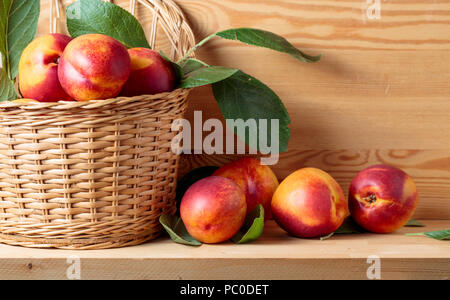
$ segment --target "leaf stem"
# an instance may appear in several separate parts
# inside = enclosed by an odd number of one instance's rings
[[[4,66],[7,75],[10,80],[11,80],[15,79],[10,77],[12,77],[10,63],[9,45],[8,40],[9,36],[9,17],[13,3],[12,0],[9,9],[8,7],[7,17],[8,19],[6,20],[5,21],[5,49],[6,53],[4,53],[5,57]]]
[[[423,232],[419,233],[410,233],[404,234],[407,236],[425,236],[425,233]]]
[[[195,46],[188,51],[177,63],[179,64],[181,63],[187,59],[196,51],[202,46],[205,44],[214,37],[216,36],[216,33],[213,34],[207,37],[200,42]]]

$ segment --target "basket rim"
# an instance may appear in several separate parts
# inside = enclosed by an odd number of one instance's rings
[[[171,98],[175,98],[181,94],[187,94],[193,89],[181,88],[173,90],[174,91],[150,95],[142,95],[130,97],[123,96],[107,99],[83,101],[63,101],[61,100],[57,102],[33,102],[24,103],[9,101],[0,102],[0,113],[4,110],[10,110],[15,108],[19,109],[30,110],[52,109],[60,111],[61,110],[80,109],[91,110],[113,105],[121,105],[131,103],[138,101],[142,101],[143,98],[154,101]],[[23,99],[22,97],[17,100]]]

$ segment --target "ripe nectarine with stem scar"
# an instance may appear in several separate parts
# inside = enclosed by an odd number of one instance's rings
[[[357,174],[351,183],[349,193],[349,205],[351,214],[354,220],[362,227],[369,231],[377,233],[390,233],[404,226],[412,216],[417,205],[417,190],[414,181],[406,173],[399,169],[391,166],[383,165],[375,165],[364,170]]]

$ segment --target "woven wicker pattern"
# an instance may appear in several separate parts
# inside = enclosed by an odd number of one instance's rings
[[[37,103],[20,104],[9,102],[0,104],[0,242],[29,247],[47,247],[67,249],[99,249],[135,245],[157,237],[161,230],[158,219],[162,213],[175,213],[174,196],[178,162],[178,158],[171,150],[172,139],[177,133],[170,130],[174,120],[182,117],[186,109],[189,90],[180,90],[159,95],[81,102]],[[139,2],[155,12],[155,24],[163,27],[174,49],[173,57],[182,56],[194,43],[193,35],[180,10],[172,1],[137,1],[131,1],[132,8]]]

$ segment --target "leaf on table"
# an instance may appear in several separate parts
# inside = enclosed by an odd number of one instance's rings
[[[425,232],[425,235],[428,237],[439,240],[450,240],[450,229],[446,229],[448,230],[442,230],[429,232]]]
[[[198,69],[187,74],[182,80],[179,87],[182,88],[192,88],[216,83],[224,80],[230,77],[238,72],[240,70],[223,67],[217,66],[210,66]]]
[[[425,227],[425,225],[414,219],[409,220],[404,226],[407,227]]]
[[[271,32],[263,30],[250,28],[237,28],[223,31],[216,33],[216,35],[225,39],[231,40],[235,40],[240,41],[247,44],[266,48],[291,55],[293,57],[303,62],[316,62],[321,59],[321,55],[315,56],[311,56],[304,53],[295,47],[288,41],[285,38]]]
[[[337,234],[358,234],[367,233],[368,231],[363,228],[350,216],[348,216],[344,221],[343,223],[335,232],[328,236],[322,237],[321,240],[324,240],[329,238]],[[426,226],[422,224],[416,220],[412,219],[406,224],[405,223],[405,227],[423,227]],[[424,235],[422,234],[417,234],[420,235]]]
[[[67,16],[67,29],[73,38],[86,34],[94,33],[107,35],[119,41],[128,48],[133,48],[137,47],[150,48],[143,29],[140,23],[134,16],[124,9],[112,3],[106,2],[99,0],[80,0],[68,6],[66,14]]]
[[[264,209],[262,205],[257,205],[250,214],[248,214],[244,222],[244,224],[240,230],[232,239],[232,241],[238,244],[248,243],[256,240],[262,235],[264,227]]]
[[[10,80],[6,74],[5,70],[4,69],[0,69],[0,102],[3,101],[13,100],[18,98],[15,89],[13,81]]]
[[[239,71],[230,77],[222,81],[213,84],[213,92],[222,113],[225,119],[235,120],[239,119],[245,122],[255,120],[257,126],[248,126],[243,130],[237,130],[236,125],[233,129],[235,133],[251,147],[260,151],[265,154],[260,148],[261,142],[261,136],[265,137],[267,146],[271,147],[274,140],[279,143],[277,150],[271,152],[283,152],[287,151],[290,134],[290,130],[288,127],[291,121],[288,113],[286,109],[278,95],[262,82],[251,76]],[[279,131],[272,137],[272,119],[278,120]],[[266,128],[261,127],[261,119],[266,121]],[[252,137],[258,137],[259,143],[256,142]],[[265,130],[267,134],[263,134]]]
[[[343,223],[334,233],[335,234],[355,234],[366,233],[367,231],[357,224],[351,216],[350,216],[346,218]]]
[[[411,233],[405,235],[409,236],[424,236],[438,240],[450,240],[450,229],[444,229],[446,230],[441,230],[428,232],[416,233]]]
[[[193,238],[187,231],[185,226],[181,219],[181,218],[167,214],[160,216],[159,220],[160,222],[174,242],[186,245],[194,246],[198,246],[202,245],[202,243]]]
[[[3,63],[3,67],[9,79],[11,80],[15,79],[18,73],[18,68],[21,55],[26,46],[32,41],[36,33],[38,20],[40,12],[40,0],[0,0],[0,52],[2,53]]]
[[[326,236],[320,238],[320,240],[325,240],[330,238],[335,235],[340,234],[357,234],[366,233],[367,231],[365,230],[357,224],[351,216],[348,216],[344,221],[342,225],[334,232]]]

